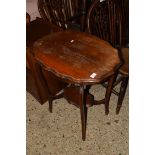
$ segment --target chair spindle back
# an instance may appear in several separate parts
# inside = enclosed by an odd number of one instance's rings
[[[102,39],[107,41],[113,45],[114,47],[120,46],[121,42],[121,30],[120,32],[121,24],[121,16],[119,6],[117,3],[117,0],[95,0],[92,4],[88,12],[87,19],[87,30],[90,34],[95,35]]]
[[[73,21],[76,17],[80,16],[80,13],[84,11],[86,6],[86,4],[85,6],[86,0],[38,0],[38,7],[40,14],[42,18],[55,24],[67,30],[68,22]]]

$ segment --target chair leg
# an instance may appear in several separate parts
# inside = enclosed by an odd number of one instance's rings
[[[116,110],[116,114],[119,114],[122,104],[125,94],[128,83],[128,81],[129,77],[124,77],[122,81],[119,94],[118,99],[117,107]]]
[[[111,93],[113,86],[114,80],[115,82],[116,75],[115,74],[111,76],[108,81],[108,85],[106,89],[105,100],[105,114],[108,115],[109,113],[109,104]]]
[[[82,132],[82,140],[85,141],[86,137],[86,130],[87,118],[87,114],[86,99],[86,94],[83,86],[81,86],[80,89],[80,97],[81,95],[80,100],[80,108],[81,118]]]

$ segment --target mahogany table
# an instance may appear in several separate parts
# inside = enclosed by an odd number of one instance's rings
[[[102,82],[108,79],[108,87],[106,91],[104,103],[105,103],[105,111],[107,115],[109,112],[109,101],[111,93],[112,85],[114,80],[114,76],[117,69],[120,64],[120,60],[118,55],[118,51],[114,48],[107,42],[100,39],[94,36],[84,33],[80,32],[68,31],[60,31],[62,32],[53,33],[52,35],[48,35],[39,40],[35,42],[33,49],[33,53],[35,58],[39,65],[47,71],[51,73],[55,76],[60,80],[68,84],[62,92],[64,97],[70,100],[71,98],[75,105],[80,108],[82,129],[82,139],[85,140],[86,134],[87,107],[92,104],[91,97],[88,90],[91,85]],[[49,102],[52,103],[51,101],[57,97],[52,96]],[[53,92],[49,92],[49,95]],[[92,102],[95,104],[95,101]],[[46,81],[47,80],[45,76]]]

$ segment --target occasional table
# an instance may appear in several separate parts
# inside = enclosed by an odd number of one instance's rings
[[[56,95],[60,94],[68,100],[74,101],[73,104],[80,108],[82,129],[82,139],[85,140],[86,136],[87,107],[92,104],[96,103],[93,99],[89,93],[89,89],[91,85],[103,82],[104,81],[108,81],[108,89],[107,87],[104,101],[105,105],[105,111],[107,115],[109,112],[109,101],[111,93],[112,85],[114,81],[115,77],[115,73],[117,69],[120,64],[120,60],[118,55],[118,51],[114,48],[107,42],[100,39],[94,36],[85,33],[72,31],[62,31],[60,32],[52,33],[35,42],[33,49],[33,53],[35,58],[39,65],[47,71],[51,73],[61,81],[67,83],[66,88]],[[52,105],[52,100],[56,98],[56,96],[52,95],[51,89],[49,87],[49,101]],[[43,78],[47,81],[49,80],[46,77]]]

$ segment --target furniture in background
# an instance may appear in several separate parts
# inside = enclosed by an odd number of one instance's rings
[[[56,25],[63,28],[64,29],[79,29],[82,31],[84,31],[85,26],[85,22],[86,10],[87,0],[48,0],[50,1],[44,0],[38,0],[38,9],[42,18],[45,20],[55,24]]]
[[[43,81],[39,75],[35,77],[33,73],[35,72],[35,64],[33,56],[31,52],[31,48],[32,48],[34,42],[38,39],[46,35],[51,33],[52,32],[58,31],[62,30],[58,27],[48,22],[46,22],[38,18],[39,19],[37,19],[33,21],[28,24],[27,23],[26,30],[26,90],[29,92],[42,104],[46,102],[48,98],[47,93],[46,87]]]
[[[109,43],[89,34],[75,31],[61,31],[46,36],[40,39],[35,42],[32,51],[37,63],[37,74],[42,75],[47,85],[49,98],[50,110],[52,113],[52,103],[53,99],[58,98],[63,96],[71,103],[80,108],[82,129],[82,139],[85,140],[86,136],[87,107],[97,104],[105,103],[105,111],[108,115],[109,101],[113,84],[115,77],[115,73],[118,68],[120,64],[120,61],[117,49],[113,48]],[[106,90],[105,99],[100,101],[95,101],[91,94],[89,94],[89,89],[91,85],[107,80],[108,80],[108,86]],[[45,71],[49,72],[56,78],[63,83],[66,84],[63,89],[56,93],[52,93],[56,92],[54,87],[51,87],[49,79],[45,74]]]
[[[117,80],[114,84],[114,87],[119,83],[121,82],[120,91],[119,93],[115,92],[117,91],[113,92],[117,95],[118,95],[118,99],[116,111],[116,114],[119,114],[122,104],[126,91],[127,85],[128,87],[129,73],[129,48],[123,48],[121,49],[122,55],[122,57],[124,61],[124,63],[119,70],[119,73],[120,75]]]
[[[100,0],[94,0],[88,12],[87,17],[87,32],[109,42],[111,45],[119,50],[119,54],[122,59],[124,63],[118,72],[119,74],[113,86],[114,87],[121,82],[120,92],[116,92],[113,88],[112,92],[117,95],[118,95],[118,101],[116,111],[117,115],[119,113],[123,100],[126,90],[128,84],[129,74],[129,49],[122,46],[123,35],[124,27],[122,27],[124,21],[123,18],[124,14],[124,10],[122,10],[122,5],[119,4],[120,0],[105,0],[100,2]],[[106,86],[106,84],[103,85]]]
[[[33,56],[31,52],[31,49],[35,41],[39,39],[48,34],[66,29],[73,29],[84,30],[85,22],[85,18],[86,0],[65,0],[67,1],[61,0],[38,0],[38,7],[41,17],[42,18],[36,18],[36,20],[31,21],[26,27],[26,62],[27,80],[27,91],[30,92],[42,105],[48,99],[46,86],[43,80],[40,75],[33,75],[36,66],[35,63]],[[76,25],[80,25],[79,27]],[[52,80],[51,83],[53,83]]]
[[[124,46],[128,46],[129,42],[129,0],[118,0],[118,2],[121,8],[122,16],[122,45]]]
[[[115,0],[115,4],[116,2],[119,6],[121,10],[122,18],[122,29],[121,27],[122,31],[122,36],[121,41],[122,39],[122,45],[124,46],[128,45],[129,41],[129,0]],[[89,1],[88,4],[89,7],[88,8],[92,5],[91,4],[96,0],[87,0]]]

